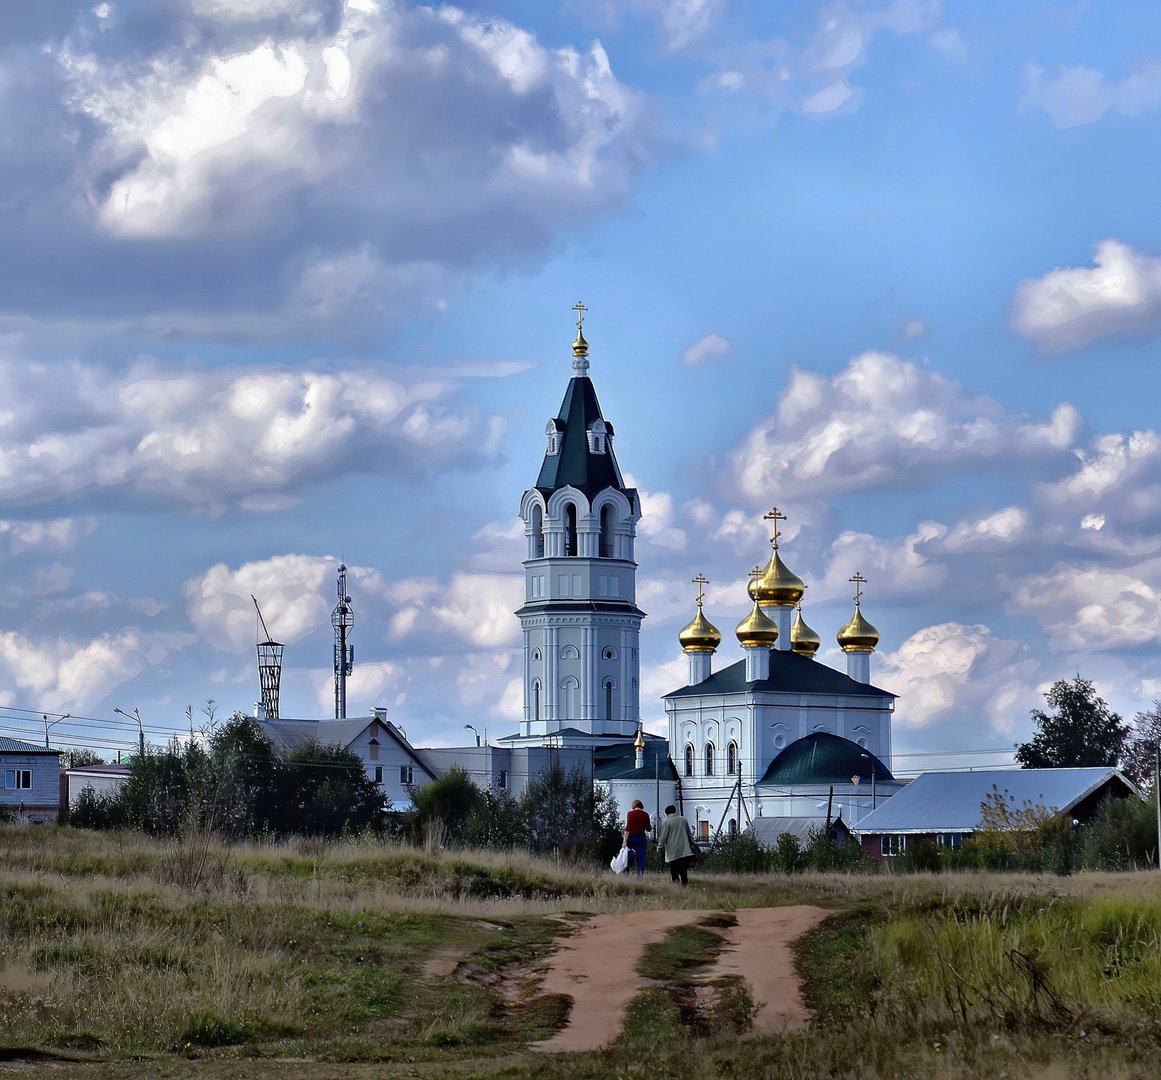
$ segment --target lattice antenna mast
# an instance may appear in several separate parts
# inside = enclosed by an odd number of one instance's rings
[[[256,609],[259,627],[257,651],[261,698],[261,710],[265,719],[277,719],[279,715],[280,682],[284,648],[283,644],[275,641],[269,633],[256,598],[252,595],[252,600]]]
[[[354,624],[353,614],[350,597],[347,593],[346,578],[347,567],[342,563],[338,569],[338,581],[337,585],[338,601],[331,618],[335,633],[334,651],[335,697],[335,719],[342,719],[346,718],[346,681],[353,669],[353,645],[348,644],[348,635]]]

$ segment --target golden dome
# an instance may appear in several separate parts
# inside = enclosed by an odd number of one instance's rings
[[[587,356],[588,344],[579,326],[578,327],[578,333],[576,339],[573,344],[573,350],[574,356]]]
[[[679,634],[679,642],[685,652],[714,652],[721,642],[721,634],[704,616],[699,602],[697,613],[695,617]]]
[[[862,616],[858,599],[856,600],[854,613],[852,617],[840,630],[836,636],[837,642],[844,651],[851,652],[869,652],[874,650],[879,640],[879,632]]]
[[[761,605],[791,606],[797,603],[802,597],[805,587],[803,581],[788,569],[779,554],[776,542],[771,557],[752,593]]]
[[[817,633],[804,622],[800,602],[795,620],[791,629],[791,650],[802,655],[813,657],[821,645],[821,640]]]
[[[777,625],[763,613],[759,604],[756,600],[752,612],[737,625],[736,636],[743,647],[767,646],[772,647],[776,642],[778,635]]]

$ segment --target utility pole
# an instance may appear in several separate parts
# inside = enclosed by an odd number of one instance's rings
[[[1161,870],[1161,743],[1159,743],[1156,749],[1154,794],[1157,805],[1158,847],[1158,865]]]

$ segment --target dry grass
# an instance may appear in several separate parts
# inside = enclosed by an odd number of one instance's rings
[[[575,864],[518,854],[417,850],[392,844],[312,841],[228,846],[200,837],[194,850],[140,836],[0,826],[0,1043],[115,1058],[114,1075],[243,1075],[242,1055],[261,1055],[263,1076],[427,1075],[698,1078],[723,1076],[832,1077],[988,1077],[1034,1075],[1152,1076],[1161,1040],[1161,877],[1153,873],[1083,874],[1068,878],[975,872],[941,875],[694,876],[686,891],[657,876],[638,882]],[[601,1054],[529,1056],[522,1041],[563,1014],[556,1003],[514,1010],[495,985],[432,976],[425,965],[432,956],[469,958],[485,974],[536,964],[568,922],[551,916],[659,908],[731,908],[809,902],[834,909],[838,918],[807,941],[800,958],[819,1021],[810,1033],[779,1039],[682,1036],[673,1048],[672,1008],[637,1008],[627,1044]],[[309,1061],[353,1063],[326,1069]]]

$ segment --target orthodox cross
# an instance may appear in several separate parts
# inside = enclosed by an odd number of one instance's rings
[[[861,586],[868,581],[857,571],[848,581],[856,584],[855,604],[859,605],[861,597]]]
[[[704,596],[703,586],[709,582],[700,571],[699,574],[691,582],[697,584],[699,589],[697,599],[698,608],[701,608],[703,603],[703,594]]]
[[[582,330],[582,326],[584,318],[584,313],[589,310],[582,302],[578,301],[576,305],[574,305],[572,309],[578,313],[577,325],[578,331]]]
[[[779,526],[779,522],[787,520],[787,516],[779,511],[777,507],[773,507],[771,511],[763,515],[763,519],[769,521],[773,521],[773,532],[772,543],[775,549],[778,545],[778,538],[780,534]]]

